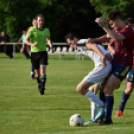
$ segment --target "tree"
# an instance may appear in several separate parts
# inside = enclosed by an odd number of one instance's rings
[[[114,9],[115,9],[119,10],[122,14],[124,20],[129,17],[133,17],[133,16],[134,0],[90,0],[90,2],[92,5],[93,6],[94,6],[96,11],[101,13],[102,15],[102,19],[105,20],[106,20],[106,15],[107,17],[108,12]]]

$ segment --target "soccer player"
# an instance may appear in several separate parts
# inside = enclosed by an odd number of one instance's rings
[[[37,26],[37,19],[35,18],[33,18],[32,22],[32,26],[28,27],[28,28],[25,33],[25,37],[27,33],[31,27]],[[31,71],[31,79],[32,81],[35,77],[33,76],[35,76],[34,69],[33,65],[32,64]],[[27,51],[30,55],[31,51],[30,53],[31,49],[29,45],[25,46],[27,47]],[[23,52],[23,49],[22,50]]]
[[[107,34],[99,38],[91,39],[88,40],[91,42],[105,42],[111,39],[112,39],[109,45],[107,46],[112,49],[113,49],[114,53],[112,62],[113,70],[112,68],[112,73],[108,78],[106,83],[104,87],[104,91],[106,96],[105,115],[105,121],[103,121],[99,124],[102,125],[106,125],[111,124],[113,123],[112,118],[112,113],[114,101],[113,92],[116,89],[118,89],[122,81],[126,76],[129,71],[131,70],[133,62],[133,55],[134,41],[133,43],[134,34],[133,30],[131,26],[126,24],[122,19],[121,14],[120,12],[116,10],[113,10],[109,12],[107,16],[107,23],[114,29],[112,30],[105,24],[101,18],[96,18],[95,22],[98,23]]]
[[[133,91],[134,85],[134,57],[133,58],[133,64],[132,69],[128,74],[126,80],[127,84],[126,82],[126,88],[122,95],[122,98],[120,104],[119,109],[116,114],[115,117],[119,117],[122,116],[126,103],[129,98],[132,91]],[[132,18],[128,18],[126,21],[127,23],[133,27],[133,31],[134,29],[134,19]],[[134,55],[134,51],[133,54]]]
[[[33,66],[34,66],[36,78],[37,78],[37,82],[38,88],[40,95],[44,95],[45,86],[46,80],[46,66],[48,63],[48,55],[46,50],[47,42],[51,49],[52,47],[52,45],[50,37],[50,32],[48,28],[44,28],[44,25],[45,19],[43,14],[38,14],[37,17],[37,27],[34,27],[30,28],[26,36],[25,40],[25,44],[30,45],[31,47],[31,61]],[[40,80],[40,76],[41,74],[41,78]]]
[[[97,105],[98,108],[99,106],[99,110],[95,118],[91,120],[87,121],[89,122],[84,123],[84,125],[87,125],[96,121],[104,114],[104,103],[91,91],[87,89],[92,85],[96,83],[100,83],[101,84],[109,74],[112,68],[112,66],[109,60],[108,59],[108,53],[101,45],[93,44],[89,42],[86,45],[86,40],[88,39],[80,39],[80,37],[75,33],[68,33],[70,34],[66,35],[65,39],[68,45],[69,45],[75,49],[81,50],[83,54],[84,54],[89,57],[93,60],[95,64],[95,68],[79,83],[76,89],[78,93],[88,98],[89,100]]]

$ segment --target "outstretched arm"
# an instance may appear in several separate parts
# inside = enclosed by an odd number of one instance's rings
[[[95,22],[99,24],[106,33],[110,35],[109,36],[113,39],[116,40],[116,41],[125,39],[124,35],[120,34],[121,33],[116,33],[109,28],[103,21],[101,18],[96,18]]]
[[[107,35],[104,35],[98,38],[89,38],[86,42],[86,43],[90,42],[95,43],[100,43],[107,42],[111,39],[107,38]]]

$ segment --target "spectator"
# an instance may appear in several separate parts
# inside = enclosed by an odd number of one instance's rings
[[[8,55],[11,60],[13,58],[12,51],[13,47],[12,49],[12,45],[7,45],[9,41],[10,43],[11,39],[7,34],[6,36],[6,34],[3,30],[1,33],[0,42],[3,43],[4,47],[4,51],[7,55],[7,57]]]
[[[17,43],[18,45],[21,41],[23,43],[21,48],[20,53],[24,53],[24,54],[28,60],[30,57],[29,53],[27,51],[26,45],[24,44],[25,36],[25,30],[23,30],[22,33],[21,37]]]

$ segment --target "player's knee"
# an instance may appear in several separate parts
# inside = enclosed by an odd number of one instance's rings
[[[82,90],[82,88],[79,84],[76,89],[77,92],[81,94]]]
[[[133,90],[133,88],[131,88],[127,89],[129,88],[125,89],[125,93],[127,94],[131,94],[131,93]]]

